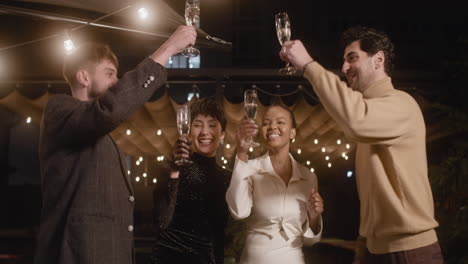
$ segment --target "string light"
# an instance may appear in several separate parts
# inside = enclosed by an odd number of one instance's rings
[[[310,165],[310,161],[308,160],[307,159],[306,164],[309,166]]]
[[[228,143],[227,145],[226,143],[226,148],[229,149],[230,149],[231,145]]]
[[[348,171],[347,174],[348,179],[349,178],[352,177],[353,173],[352,171]]]
[[[156,184],[157,183],[157,179],[155,178],[153,178],[153,183]]]
[[[149,14],[149,12],[146,8],[142,7],[143,8],[139,8],[137,12],[138,12],[139,17],[144,20],[148,18]]]
[[[158,136],[162,135],[162,130],[160,129],[158,129],[156,133]]]
[[[297,154],[299,154],[300,155],[302,151],[299,147],[297,150]]]
[[[329,156],[326,156],[325,159],[326,160],[328,161],[330,158]]]
[[[225,160],[224,155],[223,157],[222,155],[221,160]]]
[[[343,158],[346,156],[346,152],[342,152],[341,155]]]
[[[131,173],[131,171],[129,170],[127,172],[129,176]]]
[[[143,173],[143,177],[146,178],[147,177],[147,173],[145,173],[147,172]]]
[[[225,169],[227,168],[223,165],[222,168]]]
[[[346,144],[346,149],[350,149],[350,144]]]
[[[27,122],[28,124],[31,123],[31,119],[32,121],[31,117],[28,116],[26,120],[26,124]]]
[[[136,182],[139,182],[140,181],[140,177],[137,176],[135,179]]]
[[[138,166],[140,165],[140,161],[138,159],[136,162],[137,167]]]
[[[345,159],[346,160],[348,160],[348,156],[346,154]]]
[[[328,166],[330,169],[332,166],[332,165],[329,161]]]
[[[341,144],[341,140],[339,138],[337,141],[338,146],[339,145]]]
[[[318,142],[318,139],[314,139],[314,144],[318,144],[319,140]]]
[[[130,129],[127,129],[126,132],[127,135],[131,135],[131,133],[132,133]]]
[[[228,162],[226,159],[222,162],[225,164],[229,163]]]
[[[313,174],[315,170],[314,169],[314,168],[310,168],[310,170]]]
[[[67,39],[65,40],[64,41],[64,48],[67,53],[71,53],[74,49],[75,47],[73,41],[71,39]]]
[[[322,147],[321,150],[322,152],[326,152],[326,148],[324,147]]]
[[[292,143],[296,142],[295,141],[295,138],[293,138],[291,142]]]
[[[140,163],[141,162],[143,161],[143,157],[141,155],[139,158]]]
[[[249,152],[253,152],[254,151],[253,147],[249,147]]]

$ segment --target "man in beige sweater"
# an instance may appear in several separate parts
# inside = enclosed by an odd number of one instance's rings
[[[415,100],[407,93],[394,89],[390,78],[393,58],[393,44],[385,33],[365,27],[355,27],[343,32],[344,59],[342,70],[348,80],[348,84],[341,81],[339,77],[324,68],[311,57],[299,40],[285,42],[280,54],[282,59],[291,63],[298,69],[303,70],[304,77],[308,79],[324,107],[345,133],[348,139],[357,142],[356,164],[357,184],[360,201],[360,241],[365,240],[367,249],[364,254],[356,254],[356,263],[443,263],[443,259],[434,228],[439,225],[434,218],[433,199],[427,173],[427,169],[425,125],[421,111]]]

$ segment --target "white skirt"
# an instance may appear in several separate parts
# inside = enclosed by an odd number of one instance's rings
[[[247,235],[246,241],[241,258],[240,264],[305,264],[304,257],[302,250],[303,243],[302,236],[298,237],[293,237],[287,240],[282,230],[275,234],[266,234],[254,231],[250,231]]]

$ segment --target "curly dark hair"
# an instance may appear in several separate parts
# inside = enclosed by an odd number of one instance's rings
[[[389,38],[387,34],[381,31],[371,28],[360,26],[356,26],[348,29],[343,32],[341,38],[341,43],[343,50],[354,41],[360,41],[360,46],[362,50],[371,56],[375,55],[379,50],[384,52],[385,59],[384,70],[390,77],[393,69],[393,63],[395,55],[394,52],[394,46],[392,42]]]
[[[205,98],[207,99],[202,99],[198,100],[191,104],[190,108],[191,116],[191,118],[192,122],[197,115],[210,116],[216,118],[219,122],[222,128],[223,133],[224,132],[226,128],[226,120],[224,115],[224,111],[218,103],[213,99],[209,99]]]

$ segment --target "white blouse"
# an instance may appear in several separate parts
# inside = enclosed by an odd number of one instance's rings
[[[310,228],[307,213],[307,199],[312,188],[317,190],[317,177],[310,170],[300,164],[290,155],[292,166],[292,176],[287,186],[274,170],[268,153],[261,157],[245,162],[236,158],[231,182],[226,194],[226,198],[231,215],[236,219],[246,219],[247,229],[247,238],[240,263],[286,263],[282,261],[293,261],[289,263],[303,263],[302,246],[315,244],[321,239],[322,229],[322,220],[320,220],[321,227],[319,233],[315,234]]]

